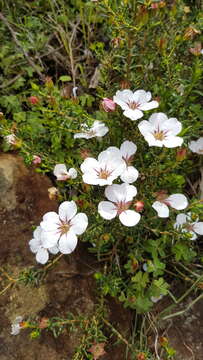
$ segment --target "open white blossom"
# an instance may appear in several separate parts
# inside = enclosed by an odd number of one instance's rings
[[[115,179],[119,177],[123,173],[126,168],[125,162],[122,158],[119,149],[115,147],[110,147],[98,155],[98,160],[90,157],[86,158],[81,165],[81,170],[83,173],[83,181],[87,184],[104,186],[105,185],[111,185]]]
[[[109,129],[103,122],[96,120],[93,124],[91,128],[86,127],[88,126],[83,125],[84,131],[80,133],[74,134],[74,138],[82,138],[89,139],[95,137],[103,137],[109,130]]]
[[[124,115],[134,121],[143,117],[143,111],[150,110],[158,107],[159,103],[156,101],[150,101],[152,96],[151,97],[151,92],[147,92],[143,90],[138,90],[134,92],[128,89],[124,89],[126,90],[117,91],[115,96],[113,97],[113,101],[117,104],[121,106],[122,110],[124,110]]]
[[[39,225],[35,230],[33,234],[33,239],[29,241],[30,250],[34,253],[36,254],[36,261],[39,263],[44,264],[48,261],[49,257],[49,252],[53,254],[57,254],[59,251],[58,247],[57,246],[49,247],[51,248],[46,248],[46,246],[44,246],[43,239],[43,231],[41,227]]]
[[[199,235],[203,235],[203,222],[199,222],[197,218],[196,221],[193,221],[191,217],[191,213],[190,212],[186,214],[182,213],[178,214],[176,218],[176,223],[174,224],[174,228],[190,234],[191,236],[191,240],[196,240],[197,238],[197,234]]]
[[[139,173],[135,167],[131,165],[135,152],[136,154],[137,148],[137,147],[133,142],[129,141],[124,141],[120,148],[120,152],[123,160],[124,160],[126,164],[126,168],[120,177],[123,182],[128,183],[132,183],[137,180]]]
[[[72,168],[71,167],[68,171],[65,164],[56,164],[54,168],[53,174],[55,175],[58,181],[64,181],[68,179],[75,179],[77,177],[77,173],[76,169]]]
[[[164,199],[159,201],[155,201],[152,205],[152,206],[157,212],[159,217],[164,218],[170,217],[169,216],[169,210],[168,206],[169,206],[177,210],[181,210],[185,209],[188,205],[188,201],[185,195],[181,194],[174,194]]]
[[[43,216],[43,220],[40,224],[43,230],[43,245],[48,248],[58,246],[61,253],[65,254],[69,254],[74,251],[77,245],[77,235],[80,235],[84,233],[87,227],[88,223],[88,219],[85,213],[77,213],[77,207],[75,201],[64,201],[59,207],[58,215],[56,212],[48,212]]]
[[[176,136],[182,129],[182,124],[175,118],[167,118],[166,114],[159,112],[161,113],[155,113],[151,115],[148,121],[144,120],[139,123],[138,127],[143,136],[150,146],[154,146],[172,148],[182,145],[183,141],[181,137]]]
[[[21,324],[19,324],[23,321],[23,317],[21,316],[17,316],[14,321],[11,325],[11,335],[18,335],[21,329]]]
[[[4,136],[5,141],[9,144],[12,145],[16,145],[17,139],[16,135],[12,133],[13,134],[11,134]]]
[[[106,186],[105,193],[106,198],[111,201],[103,201],[99,203],[98,207],[98,211],[101,216],[105,219],[110,220],[118,216],[122,224],[129,227],[134,226],[139,222],[141,217],[140,214],[133,210],[128,210],[131,205],[133,198],[137,194],[137,190],[135,186],[124,183],[120,185],[118,184],[114,184],[110,186]]]
[[[200,138],[196,141],[191,141],[189,144],[189,149],[193,152],[198,154],[203,155],[203,137]]]

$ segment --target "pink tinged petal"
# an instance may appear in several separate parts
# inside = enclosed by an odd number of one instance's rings
[[[71,229],[76,235],[80,235],[85,232],[86,229],[88,225],[88,219],[85,213],[78,213],[71,221]]]
[[[108,186],[106,187],[105,191],[105,195],[107,199],[115,203],[116,203],[125,199],[126,193],[125,194],[125,189],[121,188],[121,185],[117,184],[112,184],[114,185]]]
[[[168,148],[174,148],[182,145],[183,141],[183,138],[176,136],[168,136],[167,138],[163,140],[163,145]]]
[[[119,218],[122,224],[129,227],[134,226],[139,222],[141,217],[139,213],[138,213],[133,210],[125,210],[127,211],[123,211],[119,216]]]
[[[150,101],[152,102],[147,102],[142,104],[138,107],[140,110],[145,111],[153,109],[158,107],[159,105],[160,104],[156,101]]]
[[[86,158],[83,163],[82,163],[80,167],[82,172],[84,173],[87,172],[94,171],[94,169],[99,169],[99,164],[97,160],[93,158],[89,157],[90,158]]]
[[[155,128],[149,121],[144,120],[142,121],[138,124],[138,127],[141,133],[144,137],[149,134],[152,134],[154,132]]]
[[[169,132],[171,134],[169,135],[174,135],[174,136],[180,133],[182,129],[182,125],[181,122],[180,122],[175,118],[169,118],[169,119],[165,121],[161,127],[161,130],[165,130]]]
[[[41,245],[41,243],[39,239],[33,238],[33,239],[29,241],[29,244],[31,252],[36,253],[37,253],[37,252]]]
[[[110,202],[106,201],[103,201],[99,203],[98,207],[98,211],[101,216],[105,219],[110,220],[116,217],[117,213],[117,211],[114,204]]]
[[[128,166],[124,172],[122,173],[120,177],[123,182],[128,183],[132,183],[137,180],[137,179],[139,175],[139,173],[136,168],[132,166]]]
[[[59,211],[58,209],[59,214],[59,218],[63,221],[67,222],[74,217],[77,212],[77,206],[75,202],[73,201],[64,201],[59,207]]]
[[[36,261],[39,263],[44,264],[48,261],[49,257],[48,251],[46,249],[42,248],[40,248],[37,253],[36,256]]]
[[[194,231],[199,235],[203,235],[203,222],[198,222],[194,224],[193,227]]]
[[[68,174],[67,169],[65,165],[66,164],[56,164],[54,168],[53,174],[57,177],[57,178],[61,176],[66,175]]]
[[[60,252],[64,254],[68,254],[72,253],[75,249],[77,245],[77,237],[73,231],[69,231],[69,232],[65,234],[60,238],[58,247],[59,247]]]
[[[137,148],[136,144],[135,144],[131,141],[126,141],[121,145],[120,150],[121,154],[123,158],[128,158],[135,154],[137,150]]]
[[[48,250],[50,253],[55,255],[56,254],[60,251],[59,250],[58,246],[54,246],[49,248],[48,249]]]
[[[174,195],[170,195],[165,201],[173,208],[177,210],[181,210],[185,209],[188,205],[188,201],[185,195],[181,194],[172,194]]]
[[[164,113],[160,112],[152,114],[149,118],[149,121],[154,127],[155,128],[157,129],[158,127],[160,128],[164,122],[168,120],[168,118]]]
[[[158,217],[165,218],[169,217],[169,209],[167,205],[158,201],[155,201],[152,205],[153,208],[157,211],[158,215]]]
[[[143,112],[137,109],[133,110],[132,109],[128,109],[124,111],[123,115],[129,118],[133,121],[134,121],[141,118],[142,116],[143,118]]]

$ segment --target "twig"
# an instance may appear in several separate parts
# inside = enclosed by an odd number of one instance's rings
[[[9,80],[3,84],[0,85],[0,89],[3,89],[11,85],[16,81],[22,76],[23,72],[21,72],[18,74],[13,78]]]
[[[42,73],[38,68],[31,58],[30,56],[24,49],[21,45],[16,36],[16,34],[13,29],[10,25],[9,23],[2,13],[0,11],[0,18],[7,27],[9,30],[11,34],[16,45],[22,50],[23,54],[27,60],[27,61],[29,64],[37,73],[42,80],[44,79],[44,75]]]

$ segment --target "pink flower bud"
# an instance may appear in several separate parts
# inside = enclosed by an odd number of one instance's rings
[[[33,162],[32,160],[33,164],[40,164],[42,160],[40,159],[42,158],[36,155],[33,156]]]
[[[152,3],[151,6],[152,9],[158,9],[159,7],[158,3]]]
[[[144,202],[142,201],[136,201],[134,204],[134,208],[135,206],[136,211],[141,212],[143,210],[144,206]]]
[[[178,161],[182,161],[186,158],[187,154],[187,150],[186,148],[182,148],[178,150],[176,154],[176,160]]]
[[[31,103],[29,104],[35,105],[39,103],[39,98],[36,96],[30,96],[28,99],[28,101]]]
[[[111,112],[115,110],[116,105],[113,100],[112,100],[108,98],[104,98],[101,104],[102,104],[102,106],[104,110],[104,111],[109,112]]]

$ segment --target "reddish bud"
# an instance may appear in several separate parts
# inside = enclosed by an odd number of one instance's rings
[[[40,164],[41,162],[42,161],[40,156],[34,155],[33,156],[33,162],[32,160],[33,164]]]
[[[142,201],[136,201],[134,204],[134,206],[136,210],[136,211],[141,212],[142,212],[142,211],[144,207],[144,202]]]
[[[196,56],[199,56],[202,52],[202,47],[200,42],[199,42],[195,43],[195,44],[194,48],[189,48],[190,53]]]
[[[152,3],[151,6],[152,9],[158,9],[159,8],[159,4],[157,3]]]
[[[40,329],[44,329],[48,327],[49,325],[49,319],[44,317],[40,319],[39,326]]]
[[[80,154],[80,155],[82,159],[85,159],[91,156],[91,153],[89,149],[81,149]]]
[[[187,150],[186,148],[182,148],[178,150],[176,154],[176,161],[182,161],[186,158],[187,154]]]
[[[101,104],[104,110],[104,111],[109,112],[111,112],[115,110],[116,106],[115,102],[112,100],[108,98],[104,98]]]
[[[142,352],[140,353],[138,353],[136,359],[139,360],[146,360],[146,357],[144,353]]]
[[[29,104],[35,105],[39,103],[39,98],[36,96],[30,96],[28,99],[28,101],[31,103]]]

